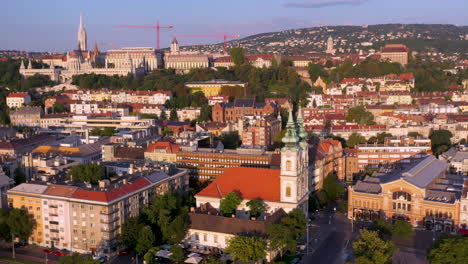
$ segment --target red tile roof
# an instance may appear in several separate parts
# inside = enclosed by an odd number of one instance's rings
[[[123,196],[131,193],[143,188],[144,187],[151,184],[151,182],[145,178],[140,178],[135,181],[111,190],[106,192],[100,191],[95,191],[79,189],[73,193],[72,198],[88,200],[102,202],[110,202],[119,198]]]
[[[167,153],[175,153],[179,151],[180,147],[179,145],[173,144],[171,142],[159,141],[160,142],[156,142],[150,143],[146,151],[147,152],[153,152],[157,149],[162,150],[166,150]]]
[[[224,170],[224,172],[216,178],[213,182],[200,192],[196,196],[202,196],[220,198],[220,196],[224,196],[228,193],[236,191],[240,193],[241,197],[245,199],[259,199],[267,201],[280,201],[280,170],[255,168],[237,167],[232,167]]]
[[[23,98],[27,96],[29,94],[27,93],[11,93],[7,96],[10,97],[19,97]]]

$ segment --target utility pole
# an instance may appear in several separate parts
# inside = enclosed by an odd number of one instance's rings
[[[11,233],[12,237],[12,258],[15,259],[15,238],[13,232]]]

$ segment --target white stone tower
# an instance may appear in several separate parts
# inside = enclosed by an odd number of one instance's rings
[[[334,46],[333,38],[330,36],[327,41],[327,46],[326,53],[330,54],[334,54],[335,53]]]
[[[298,121],[297,125],[294,121],[292,113],[290,110],[288,121],[286,127],[286,133],[282,140],[285,145],[281,150],[281,171],[280,175],[281,185],[281,202],[286,203],[291,203],[305,211],[307,207],[306,203],[307,203],[309,191],[308,188],[308,147],[306,142],[305,142],[307,134],[304,130],[302,124],[302,117],[299,108]]]
[[[86,31],[84,27],[83,20],[83,16],[84,15],[80,14],[80,22],[78,32],[78,50],[84,51],[87,50],[87,38]]]
[[[177,39],[174,37],[171,44],[171,49],[170,47],[171,54],[178,54],[180,53],[179,46]]]

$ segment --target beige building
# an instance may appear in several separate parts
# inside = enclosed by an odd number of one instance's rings
[[[146,72],[150,72],[158,68],[158,61],[156,51],[154,48],[136,47],[129,47],[127,48],[108,50],[105,59],[107,67],[111,65],[116,68],[120,68],[125,66],[127,62],[127,56],[129,56],[133,63],[136,68],[143,68]]]
[[[200,54],[166,54],[164,60],[165,64],[165,68],[170,69],[174,69],[183,72],[187,72],[191,69],[196,68],[206,68],[210,67],[210,58],[208,55]]]
[[[381,50],[381,59],[384,60],[388,60],[392,62],[401,63],[404,67],[408,62],[408,58],[409,48],[406,46],[402,44],[386,44]]]
[[[10,114],[11,123],[16,126],[18,126],[39,127],[42,113],[42,111],[41,107],[36,107],[24,106],[26,107],[22,107],[15,111]]]

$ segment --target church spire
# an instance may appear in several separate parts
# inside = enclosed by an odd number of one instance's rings
[[[20,69],[25,69],[24,61],[22,59],[21,62]]]
[[[32,66],[32,61],[30,58],[28,64],[28,69],[33,69]]]
[[[307,141],[306,143],[307,137],[308,135],[306,131],[305,131],[303,118],[302,115],[302,108],[300,105],[299,107],[296,120],[297,122],[298,130],[298,134],[301,139],[300,145],[303,146],[307,146]]]
[[[78,32],[78,50],[84,51],[87,50],[87,37],[86,32],[83,21],[83,15],[84,14],[80,13],[80,22]]]
[[[283,149],[284,150],[289,150],[296,151],[297,149],[297,143],[298,145],[300,139],[297,134],[296,127],[296,125],[293,119],[293,115],[291,110],[290,109],[288,119],[286,127],[286,133],[284,137],[283,136],[282,141],[285,145]]]

